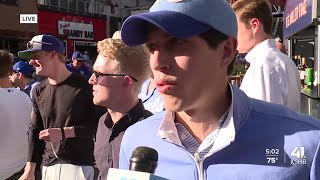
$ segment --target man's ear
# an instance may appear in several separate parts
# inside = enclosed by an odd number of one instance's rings
[[[222,64],[220,65],[226,65],[228,66],[232,61],[235,57],[235,55],[237,51],[236,48],[237,50],[237,39],[234,37],[229,37],[228,39],[223,42],[224,43],[223,46],[223,52],[222,56],[221,60],[222,58]]]
[[[58,58],[58,53],[55,51],[51,51],[50,54],[50,59],[54,59]]]
[[[251,18],[250,25],[252,30],[254,34],[261,28],[261,24],[259,20],[257,18],[253,18],[252,20]]]
[[[133,84],[133,80],[128,76],[124,76],[123,80],[124,78],[123,85],[124,86],[131,86]]]
[[[21,79],[23,75],[21,72],[16,73],[18,74],[18,79]]]

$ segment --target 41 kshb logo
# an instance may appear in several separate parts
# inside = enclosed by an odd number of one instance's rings
[[[294,165],[304,165],[308,162],[306,162],[305,149],[304,147],[297,147],[291,152],[291,156],[295,158],[293,159],[291,159],[291,164]]]

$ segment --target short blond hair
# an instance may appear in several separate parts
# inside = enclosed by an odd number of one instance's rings
[[[136,90],[140,91],[141,87],[145,80],[147,80],[150,75],[149,57],[149,53],[144,45],[133,47],[128,47],[123,43],[121,39],[115,39],[109,38],[98,42],[97,47],[97,51],[110,60],[114,61],[113,65],[114,73],[121,73],[129,75],[137,79],[138,81],[135,86]]]
[[[251,19],[256,18],[263,24],[263,28],[264,32],[271,35],[272,31],[273,19],[271,6],[268,0],[236,0],[232,5],[232,7],[236,13],[239,19],[249,27],[249,23]]]

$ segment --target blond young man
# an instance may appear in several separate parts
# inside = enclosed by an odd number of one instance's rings
[[[273,103],[285,105],[295,111],[300,112],[300,78],[297,68],[292,60],[286,55],[282,53],[277,49],[275,40],[272,37],[272,17],[271,6],[267,0],[239,0],[232,4],[232,6],[236,13],[238,26],[238,48],[239,53],[248,53],[245,58],[251,64],[245,75],[241,84],[240,89],[244,91],[249,97],[262,100]]]
[[[120,146],[124,132],[127,128],[135,123],[152,115],[149,111],[145,110],[142,102],[138,97],[142,84],[149,76],[148,52],[144,46],[140,46],[131,48],[126,46],[120,39],[113,39],[109,38],[98,42],[98,51],[99,53],[93,67],[94,72],[88,82],[93,86],[93,100],[94,104],[107,108],[107,113],[103,115],[100,119],[97,131],[95,147],[94,153],[97,166],[100,172],[98,179],[103,180],[107,178],[108,170],[110,168],[119,168],[119,154]]]
[[[142,85],[141,90],[138,96],[142,101],[144,106],[146,110],[150,111],[152,113],[157,113],[165,110],[164,108],[164,104],[161,97],[159,93],[156,89],[155,84],[153,80],[153,76],[151,73],[150,78],[148,78]],[[116,31],[113,35],[112,39],[121,39],[121,33],[120,31]]]
[[[29,133],[28,161],[24,173],[20,179],[34,179],[34,172],[37,163],[43,163],[42,175],[42,179],[71,179],[88,180],[93,179],[94,173],[93,167],[94,163],[93,151],[94,145],[94,137],[99,117],[99,109],[92,103],[92,88],[84,77],[80,75],[71,73],[65,66],[65,48],[62,42],[54,36],[48,35],[37,35],[30,40],[27,45],[27,50],[18,52],[19,56],[26,59],[30,59],[29,63],[35,67],[36,74],[49,77],[37,85],[33,92],[33,108],[31,118],[31,123]]]

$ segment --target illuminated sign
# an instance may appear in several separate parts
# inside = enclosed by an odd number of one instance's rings
[[[313,20],[312,13],[312,6],[313,0],[287,0],[287,1],[284,13],[284,22],[283,26],[284,33],[284,37],[287,38],[291,36],[310,25],[311,24]]]
[[[288,14],[285,19],[286,23],[284,24],[286,24],[286,28],[287,28],[296,22],[298,19],[307,14],[307,0],[304,0],[304,1],[300,3],[297,7]]]

